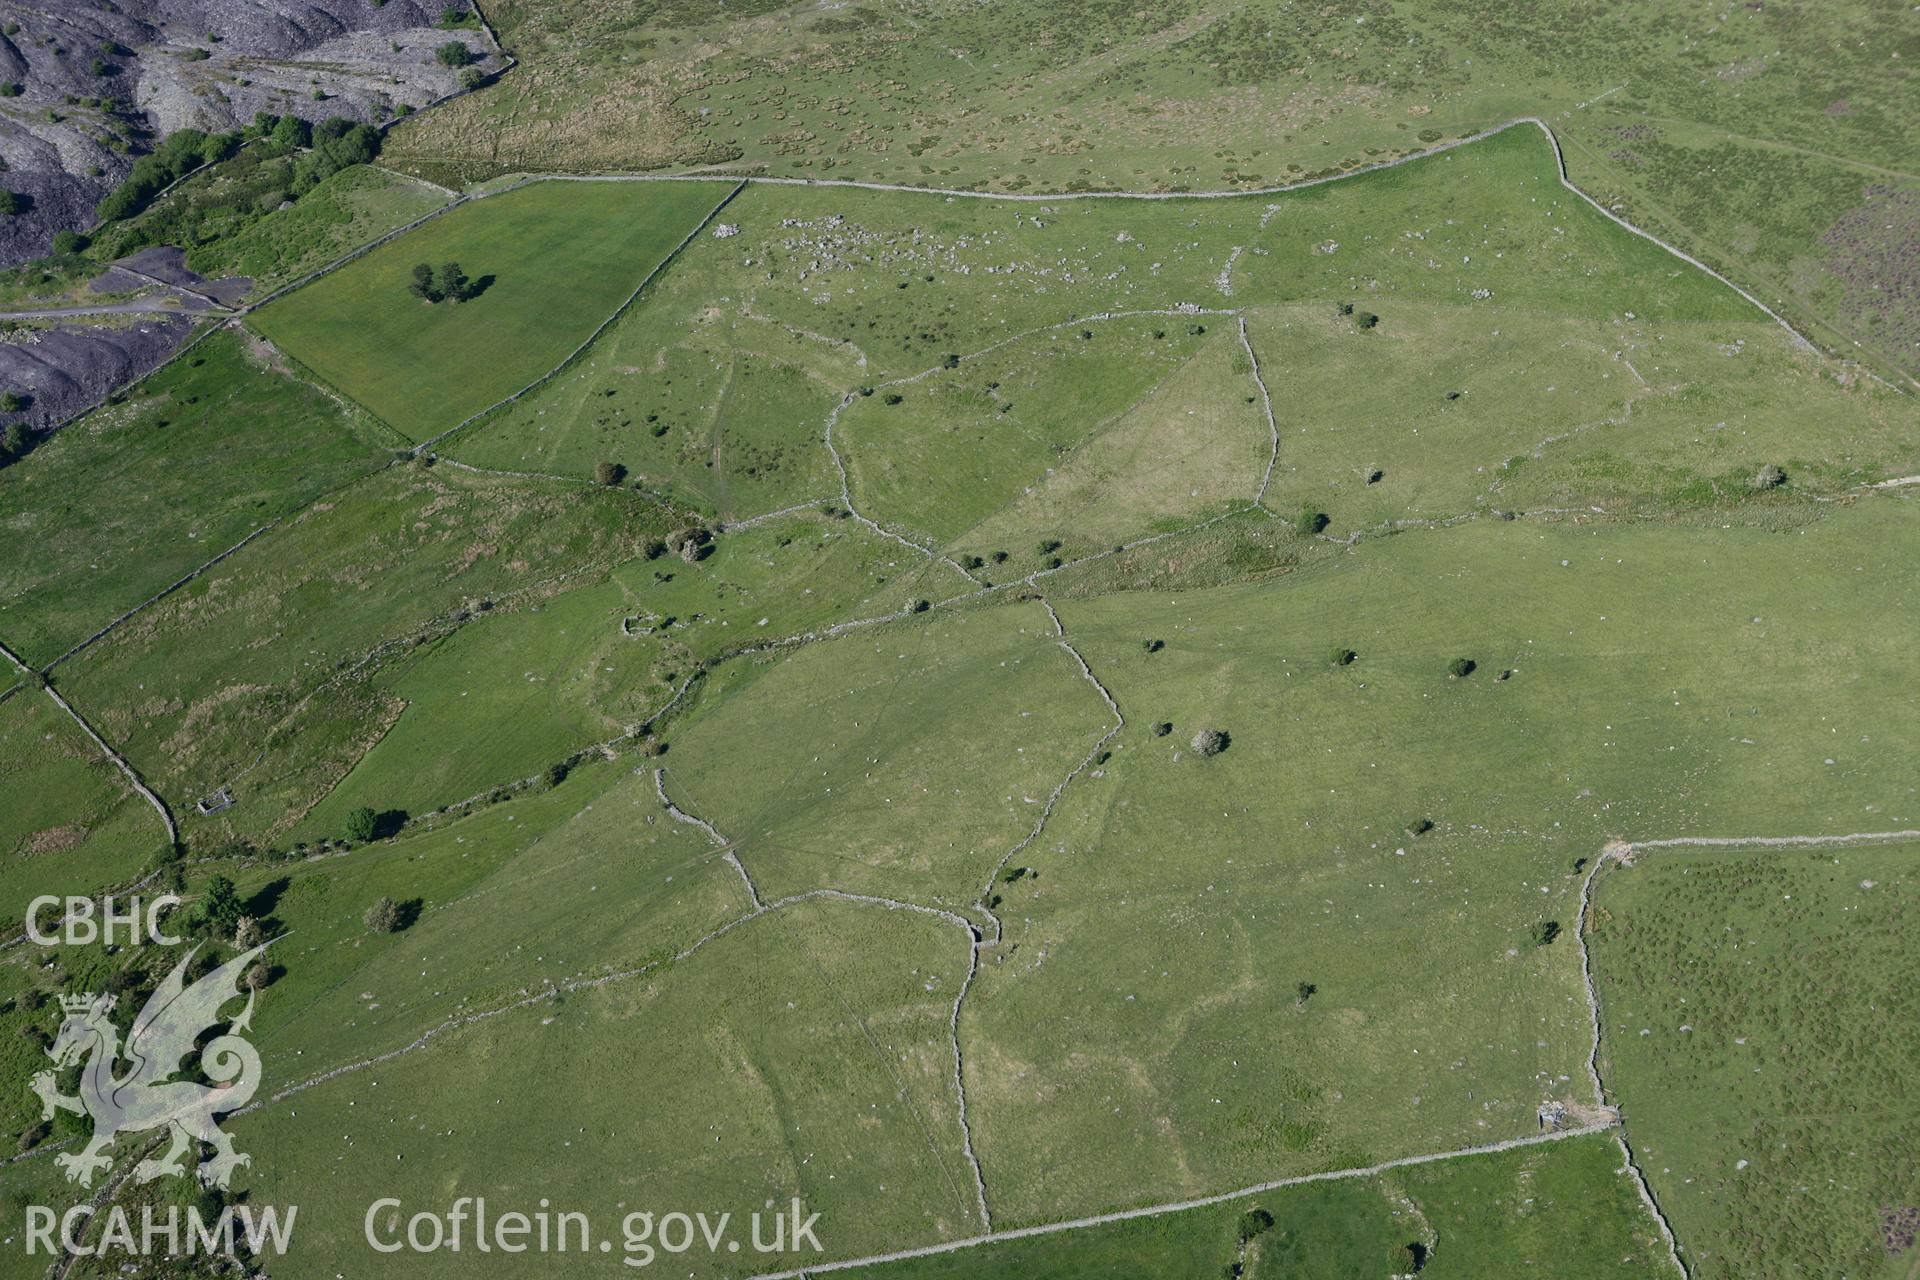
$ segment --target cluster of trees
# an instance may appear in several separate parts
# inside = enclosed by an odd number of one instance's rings
[[[193,170],[227,158],[239,149],[244,137],[240,132],[210,134],[191,128],[174,133],[152,152],[137,159],[126,178],[99,203],[95,213],[102,222],[120,221],[141,213],[161,191]]]
[[[479,290],[457,262],[447,262],[437,269],[425,263],[416,264],[412,270],[412,277],[409,289],[415,295],[433,304],[443,301],[462,302],[478,295]]]
[[[341,169],[372,161],[379,153],[381,136],[377,128],[335,116],[314,125],[296,116],[278,116],[263,110],[245,130],[214,134],[186,128],[168,137],[156,150],[136,160],[126,179],[100,202],[95,213],[102,222],[122,221],[143,212],[162,190],[199,167],[231,158],[244,143],[255,142],[272,154],[283,156],[300,153],[291,166],[287,180],[287,197],[296,199]]]

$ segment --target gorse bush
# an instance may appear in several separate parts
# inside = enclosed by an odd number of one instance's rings
[[[1198,754],[1204,757],[1213,757],[1225,751],[1231,743],[1230,735],[1225,730],[1209,728],[1198,731],[1191,741],[1191,748]]]
[[[383,934],[396,932],[401,926],[403,916],[400,907],[392,898],[384,896],[367,909],[363,917],[363,922],[369,931]]]

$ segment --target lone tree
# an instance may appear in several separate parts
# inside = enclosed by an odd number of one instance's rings
[[[1302,981],[1296,984],[1296,992],[1297,1004],[1304,1007],[1312,996],[1317,992],[1317,985],[1310,982]]]
[[[438,61],[444,66],[455,69],[467,66],[474,61],[473,55],[467,44],[458,40],[450,40],[436,48],[435,55]]]
[[[1225,730],[1211,728],[1198,731],[1191,741],[1191,748],[1202,757],[1213,757],[1225,751],[1230,745],[1230,736]]]
[[[1271,1213],[1263,1208],[1254,1208],[1243,1213],[1239,1221],[1237,1231],[1240,1241],[1247,1242],[1271,1229],[1275,1221]]]
[[[614,461],[601,461],[595,467],[595,482],[602,486],[611,487],[620,484],[627,474],[627,469],[621,464]]]
[[[1357,653],[1349,648],[1336,646],[1329,652],[1329,660],[1332,665],[1339,666],[1351,665],[1357,658]]]
[[[15,421],[0,430],[0,465],[25,455],[30,449],[32,442],[31,434],[23,422]]]
[[[460,265],[451,261],[442,265],[434,280],[443,298],[456,302],[462,302],[473,296],[472,286]]]
[[[0,215],[12,216],[24,213],[28,207],[27,199],[19,193],[5,189],[0,189]]]
[[[370,932],[389,934],[398,931],[402,923],[402,913],[400,907],[392,898],[384,896],[368,908],[363,917],[363,923]]]
[[[362,806],[351,811],[346,817],[344,827],[344,834],[347,839],[355,843],[364,843],[373,839],[378,827],[378,818],[372,807]]]
[[[1561,927],[1558,921],[1549,920],[1537,923],[1530,929],[1530,936],[1536,946],[1546,946],[1552,943],[1560,933]]]
[[[239,923],[245,916],[245,907],[238,895],[234,882],[226,875],[215,875],[209,880],[197,913],[198,921],[207,934],[216,938],[231,938],[236,934]]]
[[[1294,520],[1294,529],[1303,536],[1313,536],[1322,532],[1330,522],[1330,518],[1326,513],[1318,511],[1310,507],[1303,507]]]
[[[418,263],[412,269],[409,289],[416,296],[430,302],[437,302],[442,298],[435,281],[432,267],[425,263]]]
[[[1463,678],[1471,674],[1477,668],[1477,664],[1472,658],[1458,657],[1449,662],[1448,671],[1452,678]]]

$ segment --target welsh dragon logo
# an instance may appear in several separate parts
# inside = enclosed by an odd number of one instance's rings
[[[205,1185],[226,1187],[235,1168],[252,1162],[217,1125],[215,1116],[241,1108],[254,1096],[262,1070],[257,1050],[237,1033],[249,1029],[255,998],[250,991],[245,1008],[229,1022],[228,1029],[197,1049],[199,1065],[211,1086],[177,1078],[183,1057],[195,1053],[199,1035],[222,1021],[220,1009],[237,995],[241,978],[265,944],[227,961],[188,986],[184,974],[198,947],[183,957],[142,1008],[129,1029],[124,1047],[111,1017],[116,997],[89,993],[61,997],[65,1016],[48,1054],[60,1068],[85,1058],[76,1097],[59,1093],[54,1071],[40,1071],[31,1082],[49,1120],[58,1108],[90,1117],[93,1137],[82,1151],[56,1156],[68,1179],[86,1187],[112,1159],[103,1153],[120,1134],[170,1129],[172,1142],[162,1156],[140,1161],[134,1173],[140,1182],[186,1173],[185,1156],[194,1140],[212,1145],[215,1154],[198,1165],[198,1177]],[[129,1065],[124,1075],[115,1074],[123,1056]]]

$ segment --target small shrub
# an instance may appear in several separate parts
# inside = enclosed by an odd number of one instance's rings
[[[1431,819],[1423,817],[1409,824],[1405,828],[1406,833],[1411,837],[1417,837],[1431,831],[1435,825]]]
[[[435,57],[444,66],[457,69],[469,65],[473,60],[473,54],[465,42],[453,40],[444,43],[436,48]]]
[[[1339,666],[1349,665],[1355,661],[1357,657],[1356,651],[1342,647],[1336,647],[1330,651],[1329,660],[1332,665]]]
[[[886,405],[893,406],[902,403],[904,397],[899,393],[889,393],[882,399]]]
[[[1159,722],[1152,727],[1152,732],[1155,737],[1165,737],[1171,734],[1174,727],[1171,722]]]
[[[1763,491],[1779,487],[1785,483],[1787,478],[1784,469],[1777,465],[1769,464],[1761,469],[1752,479],[1752,487],[1756,490]]]
[[[595,483],[604,487],[616,486],[624,480],[628,473],[626,468],[619,462],[603,460],[596,465],[594,476]]]
[[[1238,1238],[1243,1242],[1249,1241],[1274,1227],[1274,1219],[1270,1212],[1262,1208],[1255,1208],[1247,1211],[1241,1215],[1237,1229]]]
[[[1358,314],[1357,325],[1362,330],[1372,330],[1379,324],[1380,318],[1377,314],[1366,312]]]
[[[1296,984],[1296,993],[1297,1003],[1304,1006],[1317,991],[1317,985],[1310,982],[1302,981]]]
[[[0,215],[13,216],[25,212],[28,207],[27,198],[19,193],[5,189],[0,189]]]
[[[1470,675],[1477,667],[1477,663],[1473,659],[1462,657],[1457,657],[1448,664],[1448,674],[1454,678],[1464,678]]]
[[[1530,929],[1529,934],[1535,945],[1543,947],[1551,944],[1557,937],[1562,929],[1558,921],[1549,920],[1537,923]]]
[[[1315,510],[1310,507],[1303,507],[1292,523],[1296,532],[1303,536],[1314,536],[1322,532],[1330,522],[1330,518],[1326,513]]]
[[[1154,639],[1147,639],[1143,641],[1143,650],[1150,654],[1159,652],[1164,649],[1164,642],[1156,638]]]

